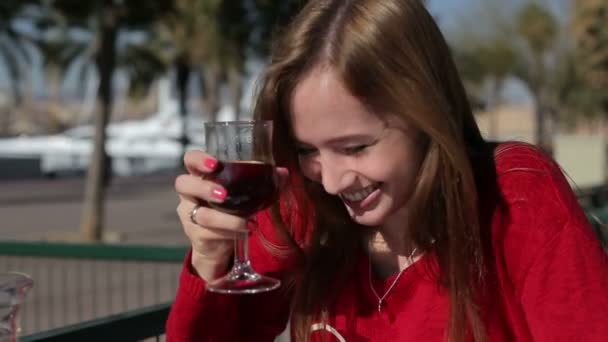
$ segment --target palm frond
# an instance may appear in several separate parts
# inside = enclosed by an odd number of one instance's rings
[[[21,103],[21,94],[19,85],[20,85],[22,79],[22,75],[21,66],[17,57],[12,53],[11,46],[4,39],[0,39],[0,58],[4,63],[10,82],[10,86],[12,90],[13,94],[14,102],[17,104]]]
[[[13,45],[14,51],[27,64],[31,64],[31,58],[29,53],[26,49],[26,45],[27,41],[26,36],[16,31],[11,27],[7,27],[4,33],[9,39]]]
[[[169,66],[169,64],[155,48],[151,45],[133,45],[129,46],[123,55],[119,58],[118,63],[119,67],[125,70],[130,80],[129,91],[129,96],[135,98],[139,98],[145,95],[153,82],[161,76],[165,74]]]

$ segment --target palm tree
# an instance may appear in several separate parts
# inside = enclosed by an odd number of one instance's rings
[[[30,56],[26,48],[29,42],[26,36],[16,28],[16,22],[23,19],[26,15],[25,11],[30,7],[35,5],[37,1],[29,0],[4,0],[0,2],[0,61],[4,66],[8,76],[12,93],[13,104],[16,106],[20,105],[22,101],[22,94],[20,88],[20,84],[24,76],[24,67],[30,63]],[[6,134],[12,121],[9,115],[10,111],[0,124],[0,134]]]
[[[483,86],[488,80],[492,82],[492,89],[489,101],[489,106],[495,107],[501,103],[501,93],[505,80],[514,72],[518,56],[515,48],[505,35],[496,35],[487,40],[473,43],[472,47],[459,47],[454,53],[455,60],[472,102],[479,102],[482,96],[480,93]],[[498,127],[495,113],[491,113],[489,120],[489,134],[492,138],[496,138],[498,133]]]
[[[183,93],[188,78],[191,72],[198,72],[202,81],[202,106],[209,116],[210,121],[215,120],[219,104],[219,87],[225,80],[230,90],[231,102],[237,118],[242,114],[240,106],[245,61],[248,55],[252,55],[265,58],[269,50],[271,37],[277,27],[286,24],[303,4],[298,0],[271,1],[263,0],[246,1],[188,0],[176,0],[176,13],[164,20],[165,31],[170,32],[171,41],[175,44],[175,62],[178,85],[178,92]],[[181,108],[185,111],[185,95],[183,95]]]
[[[140,99],[146,95],[156,80],[165,75],[170,66],[165,52],[163,52],[166,46],[160,45],[158,41],[152,38],[148,38],[141,42],[127,44],[117,57],[117,68],[125,72],[129,80],[128,95],[131,99]]]
[[[189,142],[186,126],[186,117],[188,113],[188,86],[192,77],[199,77],[201,89],[201,106],[209,121],[216,121],[219,105],[220,87],[227,83],[231,103],[237,119],[241,116],[242,85],[246,56],[248,51],[258,56],[265,56],[268,50],[270,33],[277,23],[286,21],[290,14],[295,13],[297,0],[275,1],[256,0],[252,2],[245,1],[189,0],[176,0],[171,11],[167,12],[155,26],[145,43],[146,52],[149,57],[156,56],[157,62],[144,63],[143,69],[134,73],[141,76],[146,75],[144,82],[139,83],[141,89],[147,89],[147,84],[165,71],[167,66],[171,66],[176,76],[176,86],[179,99],[179,112],[182,124],[180,140],[184,151]],[[137,58],[140,65],[142,59]]]
[[[105,191],[110,170],[109,160],[105,149],[106,135],[105,129],[110,117],[113,103],[112,84],[113,76],[117,63],[117,40],[121,30],[144,30],[150,26],[156,18],[167,11],[171,5],[171,0],[162,1],[132,0],[119,1],[113,0],[81,1],[77,0],[54,0],[51,5],[66,18],[66,22],[71,26],[86,30],[94,26],[93,56],[95,67],[99,76],[98,99],[99,109],[95,118],[95,132],[91,162],[87,175],[83,215],[81,223],[81,232],[84,239],[92,241],[98,241],[102,239]]]
[[[579,0],[574,3],[574,12],[572,23],[576,48],[576,70],[582,84],[577,99],[581,110],[589,114],[599,114],[608,115],[608,96],[605,91],[608,87],[608,25],[608,5],[605,1],[589,0]]]
[[[548,55],[555,48],[558,35],[559,25],[554,16],[545,8],[534,2],[529,2],[517,14],[515,28],[516,32],[523,40],[525,49],[522,53],[517,75],[528,87],[536,102],[535,118],[536,134],[536,144],[550,153],[552,149],[551,136],[547,131],[548,118],[550,107],[547,100],[548,85],[551,72],[548,63]]]
[[[37,29],[31,40],[41,55],[43,69],[45,73],[51,112],[49,119],[52,125],[49,129],[51,132],[60,130],[64,127],[57,127],[58,115],[61,110],[58,105],[62,102],[61,88],[66,74],[69,68],[75,64],[75,62],[83,59],[88,60],[92,46],[88,43],[82,41],[78,41],[69,36],[68,28],[62,17],[51,8],[47,6],[43,8],[45,14],[34,18]],[[84,74],[86,71],[86,67],[81,67],[79,81],[84,84]],[[71,123],[63,122],[64,126]]]
[[[502,80],[510,76],[518,78],[525,84],[535,101],[535,119],[536,143],[550,153],[552,148],[550,129],[554,128],[558,110],[573,93],[572,59],[571,46],[562,43],[560,24],[551,12],[536,1],[529,1],[516,11],[514,20],[505,20],[502,13],[506,12],[495,1],[487,4],[485,16],[491,19],[491,25],[498,28],[498,34],[479,39],[472,44],[458,44],[454,46],[457,65],[466,83],[477,85],[491,76],[494,80],[493,103]],[[465,38],[470,40],[471,34],[467,34]],[[478,24],[474,27],[479,30]]]
[[[156,26],[152,41],[147,42],[149,46],[154,46],[159,59],[172,66],[176,77],[176,86],[179,99],[179,112],[182,124],[180,140],[184,151],[189,142],[186,126],[186,119],[188,112],[188,86],[192,77],[198,75],[201,82],[201,106],[209,121],[215,121],[219,107],[219,88],[225,79],[229,86],[231,99],[237,118],[240,113],[241,88],[245,51],[248,46],[251,23],[248,19],[244,1],[188,0],[175,0],[173,11],[168,12]]]
[[[173,67],[176,75],[176,84],[179,100],[179,111],[181,123],[180,141],[184,152],[189,142],[186,126],[186,117],[188,113],[187,103],[188,99],[188,87],[193,69],[203,58],[204,51],[207,47],[206,37],[210,36],[214,28],[212,22],[215,9],[218,5],[219,1],[193,0],[176,0],[172,12],[162,18],[156,27],[159,37],[171,43],[172,48],[166,58]],[[162,50],[157,53],[164,53]]]
[[[306,2],[299,0],[270,1],[268,0],[254,0],[253,3],[254,8],[253,25],[255,32],[251,37],[253,50],[255,54],[262,57],[267,56],[270,50],[270,43],[273,39],[273,35],[279,30],[289,23],[293,17]]]
[[[106,134],[105,130],[111,114],[112,102],[112,82],[116,59],[116,42],[119,29],[118,25],[119,17],[118,4],[113,0],[100,0],[95,5],[98,14],[96,16],[98,49],[95,53],[95,63],[99,78],[98,98],[100,109],[95,118],[95,130],[94,143],[91,166],[88,171],[85,192],[84,210],[81,225],[81,231],[85,240],[98,241],[102,239],[105,191],[109,171],[108,158],[105,148]]]

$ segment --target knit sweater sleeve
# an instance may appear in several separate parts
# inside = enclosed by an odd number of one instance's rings
[[[606,341],[608,334],[608,257],[590,226],[571,188],[556,163],[537,151],[525,148],[511,155],[511,161],[505,160],[500,161],[501,181],[510,209],[511,224],[508,232],[503,235],[506,257],[513,283],[532,339],[539,342],[572,341]]]
[[[588,227],[584,222],[570,221],[555,237],[539,248],[537,255],[523,283],[521,300],[529,327],[534,341],[587,341],[592,342],[606,341],[608,334],[608,258],[599,245],[596,238],[587,233]]]
[[[259,294],[235,295],[218,294],[206,291],[206,282],[193,273],[191,266],[191,251],[185,259],[180,278],[178,290],[166,324],[167,341],[240,341],[271,342],[284,330],[289,317],[290,291],[287,286],[282,286],[277,290]],[[267,215],[263,215],[259,221],[259,226],[251,235],[249,242],[250,259],[254,268],[260,273],[277,277],[289,271],[289,263],[286,258],[277,257],[268,252],[266,245],[273,242],[272,236],[272,227]]]

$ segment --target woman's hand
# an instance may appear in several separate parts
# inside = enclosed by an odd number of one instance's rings
[[[207,282],[218,278],[226,272],[234,247],[234,240],[237,234],[249,233],[246,219],[238,216],[232,215],[210,208],[204,204],[210,202],[221,203],[227,195],[226,190],[221,185],[204,179],[204,175],[213,173],[218,165],[218,161],[213,157],[201,151],[187,151],[184,156],[184,163],[188,173],[177,177],[175,181],[175,187],[180,199],[177,212],[186,235],[190,240],[192,248],[192,266],[195,272]],[[286,184],[289,174],[286,168],[277,168],[277,172],[281,188]]]
[[[205,206],[207,202],[221,203],[227,194],[225,189],[220,185],[204,179],[203,175],[213,173],[218,163],[216,159],[201,151],[187,151],[184,157],[184,161],[188,174],[178,176],[175,181],[175,188],[179,195],[180,202],[177,208],[177,212],[184,230],[192,245],[192,267],[200,277],[207,281],[214,280],[223,274],[226,270],[233,251],[235,234],[240,233],[248,233],[246,225],[246,219],[219,211]]]

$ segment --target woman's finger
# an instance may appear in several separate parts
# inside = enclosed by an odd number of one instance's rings
[[[175,189],[179,194],[197,198],[205,202],[222,203],[227,196],[227,192],[225,188],[218,184],[203,179],[199,176],[191,175],[179,175],[175,181]]]
[[[216,168],[218,164],[217,159],[210,155],[202,151],[198,150],[193,150],[185,152],[183,160],[185,167],[189,174],[197,176],[213,172]]]
[[[196,203],[192,203],[191,201],[182,201],[178,206],[177,212],[183,225],[188,227],[193,226],[198,229],[203,228],[210,230],[222,230],[230,232],[231,234],[238,233],[248,233],[247,224],[246,219],[233,215],[228,214],[205,206],[200,206]]]

